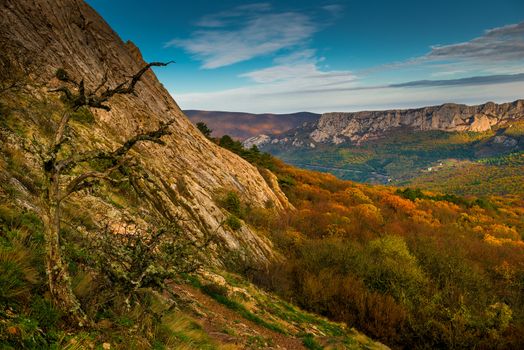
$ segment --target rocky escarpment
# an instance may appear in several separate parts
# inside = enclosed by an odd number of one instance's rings
[[[133,153],[150,179],[144,198],[153,198],[155,206],[175,217],[180,217],[187,234],[197,239],[205,232],[215,232],[218,237],[215,258],[219,261],[228,252],[236,250],[260,262],[266,262],[273,254],[269,240],[260,236],[245,225],[235,232],[221,224],[229,214],[216,203],[221,191],[237,191],[243,201],[254,207],[264,207],[270,203],[277,211],[289,206],[286,198],[274,184],[268,185],[257,169],[236,155],[210,142],[189,122],[173,99],[151,71],[136,86],[136,94],[117,96],[110,101],[111,111],[93,110],[95,121],[90,127],[75,130],[75,139],[86,148],[114,149],[139,131],[156,129],[161,121],[176,120],[171,128],[172,134],[165,137],[166,146],[147,144],[138,145]],[[93,89],[107,76],[106,86],[113,87],[146,65],[137,47],[129,42],[125,43],[91,7],[81,0],[6,0],[0,2],[0,56],[2,65],[17,68],[29,75],[29,80],[25,82],[26,99],[57,101],[57,96],[48,90],[59,83],[54,77],[56,70],[63,67],[74,79],[84,79],[87,87]],[[136,217],[136,213],[110,204],[90,194],[82,194],[86,197],[78,201],[78,210],[92,217],[95,222],[105,217],[115,223]],[[14,147],[18,136],[13,130],[2,129],[0,147]],[[1,178],[11,182],[10,175],[5,167],[0,167]],[[29,197],[20,201],[32,210],[37,210]],[[147,218],[151,208],[144,203],[140,216]],[[39,164],[28,164],[37,174]],[[32,156],[26,153],[25,158],[29,160]],[[0,193],[5,199],[8,194]]]
[[[497,125],[524,118],[524,100],[519,100],[509,103],[498,104],[491,102],[474,106],[451,104],[414,109],[377,111],[367,111],[348,113],[324,113],[316,123],[310,123],[281,135],[272,137],[265,136],[246,140],[247,144],[263,145],[270,143],[291,145],[301,147],[314,147],[316,143],[326,143],[341,144],[347,142],[358,144],[367,140],[379,138],[395,129],[404,128],[417,131],[426,131],[435,130],[451,132],[456,131],[484,132]]]

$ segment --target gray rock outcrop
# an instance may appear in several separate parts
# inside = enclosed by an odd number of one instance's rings
[[[142,80],[137,84],[136,95],[120,95],[110,101],[111,111],[93,110],[96,121],[89,130],[80,130],[76,136],[87,146],[115,149],[120,143],[136,134],[137,130],[155,130],[161,121],[176,119],[171,135],[165,137],[166,146],[143,144],[137,146],[134,153],[158,189],[150,193],[155,198],[156,204],[175,216],[180,216],[187,234],[197,239],[206,231],[216,231],[219,243],[215,256],[219,261],[228,251],[240,250],[249,257],[263,263],[273,257],[270,241],[244,224],[240,230],[233,231],[221,224],[228,215],[216,202],[217,193],[226,190],[233,190],[239,193],[243,201],[254,207],[264,207],[269,201],[277,211],[290,206],[285,196],[276,188],[271,188],[256,168],[238,156],[209,141],[187,119],[169,93],[157,79],[153,72],[147,72]],[[92,89],[107,75],[107,85],[112,87],[136,72],[145,65],[138,48],[131,42],[124,42],[94,10],[82,0],[6,0],[0,2],[0,55],[2,60],[30,72],[32,85],[42,87],[34,89],[33,94],[56,99],[56,94],[48,93],[48,88],[59,83],[54,77],[56,70],[63,67],[74,79],[85,79],[86,86]],[[86,211],[95,211],[94,206],[90,206]],[[99,216],[104,213],[92,213]]]
[[[255,144],[260,147],[268,145],[303,147],[315,148],[315,143],[321,143],[342,144],[348,142],[354,144],[359,144],[366,141],[383,137],[395,129],[405,129],[413,131],[430,131],[435,130],[449,132],[482,132],[487,131],[498,125],[503,125],[512,121],[524,119],[524,100],[518,100],[513,102],[498,104],[490,102],[481,105],[471,106],[450,103],[441,105],[414,109],[375,111],[324,113],[317,122],[312,122],[278,135],[262,135],[245,140],[244,144]]]

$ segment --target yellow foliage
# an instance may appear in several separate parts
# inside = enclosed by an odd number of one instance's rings
[[[485,234],[483,241],[491,245],[497,246],[501,246],[506,244],[511,245],[517,246],[524,247],[524,242],[520,241],[515,241],[511,239],[507,238],[498,238],[493,236],[489,234]]]
[[[370,224],[382,224],[384,220],[381,213],[380,209],[375,206],[371,204],[361,204],[356,206],[352,210],[356,217],[358,219]]]
[[[509,227],[503,224],[497,223],[496,224],[492,224],[489,228],[489,230],[493,236],[497,237],[498,238],[508,239],[512,240],[517,241],[521,238],[520,237],[517,231],[513,227]]]

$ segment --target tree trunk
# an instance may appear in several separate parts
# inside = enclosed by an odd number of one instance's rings
[[[60,203],[56,195],[57,184],[50,181],[47,205],[47,209],[44,218],[44,230],[46,250],[46,271],[49,287],[53,302],[62,312],[64,312],[71,322],[80,327],[87,325],[87,318],[81,308],[78,300],[72,291],[71,280],[66,262],[64,261],[60,244]]]

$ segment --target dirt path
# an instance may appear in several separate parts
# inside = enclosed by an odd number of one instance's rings
[[[286,349],[290,350],[299,349],[305,349],[300,339],[273,331],[244,318],[242,316],[216,301],[196,288],[189,285],[180,285],[176,284],[171,286],[175,292],[181,292],[190,294],[192,299],[196,301],[207,315],[198,318],[207,333],[214,339],[225,344],[235,344],[246,349]]]

